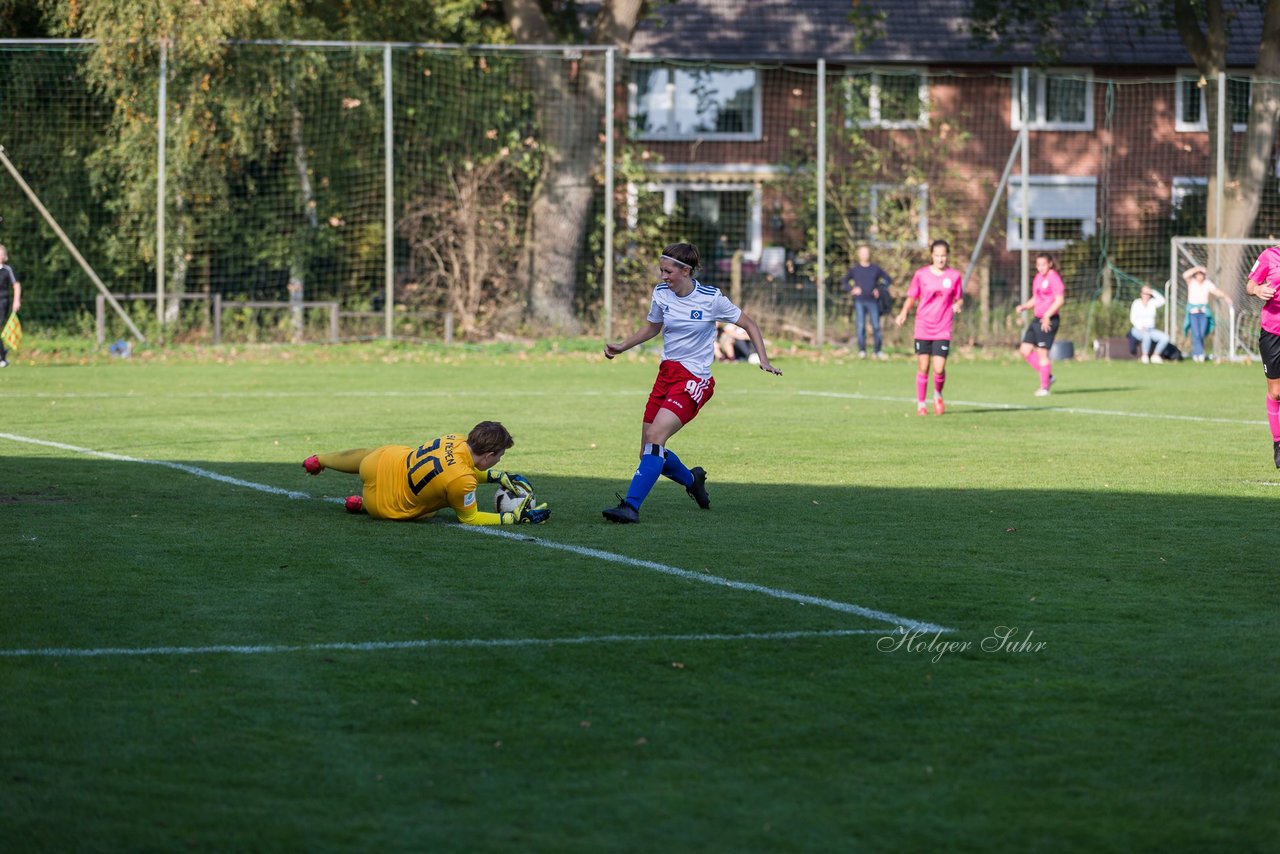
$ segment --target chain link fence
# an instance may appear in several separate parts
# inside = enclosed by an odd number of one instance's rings
[[[760,66],[624,61],[605,49],[526,49],[370,44],[228,44],[216,64],[193,67],[160,46],[126,54],[128,86],[94,75],[90,42],[10,44],[0,48],[0,91],[6,118],[0,141],[11,174],[0,202],[0,235],[24,289],[23,318],[29,335],[180,342],[398,339],[449,340],[547,332],[533,308],[538,299],[560,299],[587,332],[623,331],[643,319],[661,245],[687,239],[702,248],[702,280],[721,287],[761,320],[767,336],[840,344],[852,337],[852,302],[841,281],[860,243],[890,275],[898,306],[934,238],[951,242],[952,265],[968,273],[969,307],[957,323],[961,345],[996,346],[1016,341],[1025,319],[1015,316],[1035,253],[1054,253],[1068,288],[1062,339],[1121,334],[1138,283],[1169,287],[1171,237],[1204,234],[1214,186],[1202,82],[1189,75],[1157,79],[1105,79],[1081,71],[973,74],[929,69]],[[1220,82],[1226,95],[1225,164],[1238,169],[1252,82],[1231,76]],[[1280,233],[1280,198],[1273,161],[1261,190],[1251,238]],[[539,297],[539,256],[565,259],[560,291]],[[884,323],[890,346],[909,346],[907,332]],[[1245,306],[1241,281],[1217,283]]]

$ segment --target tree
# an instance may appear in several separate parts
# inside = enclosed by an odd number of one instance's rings
[[[41,21],[40,9],[26,0],[0,0],[0,38],[43,38],[49,36]]]
[[[534,75],[538,90],[544,94],[538,109],[545,148],[544,170],[530,210],[522,272],[528,283],[530,312],[536,321],[566,332],[578,332],[579,323],[574,308],[575,279],[586,242],[594,185],[592,178],[600,166],[605,87],[613,82],[605,79],[603,62],[584,62],[570,54],[534,59]],[[517,43],[535,45],[565,42],[627,47],[645,4],[644,0],[604,0],[588,31],[583,28],[576,15],[576,4],[570,0],[503,0],[503,7]]]
[[[308,274],[383,252],[382,223],[348,228],[345,208],[352,203],[343,176],[368,173],[367,160],[383,158],[382,150],[358,141],[380,138],[382,57],[358,50],[347,53],[235,43],[239,40],[304,38],[480,40],[499,32],[502,19],[485,14],[486,0],[440,0],[421,9],[418,4],[386,4],[371,0],[222,0],[193,15],[189,0],[107,0],[78,4],[40,0],[47,24],[57,34],[95,38],[85,75],[112,112],[111,127],[88,160],[92,189],[112,211],[115,227],[109,230],[104,253],[120,269],[163,264],[170,295],[197,289],[196,277],[203,272],[203,289],[211,291],[210,270],[216,267],[221,291],[286,285],[299,300],[312,285]],[[155,259],[158,72],[162,44],[167,56],[167,258]],[[341,126],[351,144],[318,151],[313,139],[316,125]],[[367,291],[369,282],[352,279],[341,284]]]
[[[1086,38],[1088,28],[1106,15],[1127,14],[1141,24],[1153,24],[1177,32],[1202,78],[1210,84],[1203,87],[1210,143],[1208,203],[1204,233],[1213,237],[1248,237],[1256,221],[1280,119],[1280,0],[1153,0],[972,0],[973,32],[979,40],[994,41],[1004,36],[1033,39],[1041,46],[1041,60],[1051,62],[1072,38]],[[1238,159],[1226,158],[1226,175],[1217,174],[1217,146],[1221,136],[1218,131],[1218,89],[1212,82],[1227,70],[1228,43],[1232,37],[1251,38],[1255,34],[1241,26],[1242,11],[1251,19],[1260,12],[1262,23],[1256,63],[1253,70],[1248,125]],[[1222,232],[1216,233],[1218,185],[1223,187]],[[1224,269],[1235,268],[1224,261]]]

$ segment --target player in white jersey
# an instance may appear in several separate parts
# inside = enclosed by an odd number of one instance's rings
[[[605,344],[605,355],[608,360],[662,333],[664,337],[660,368],[643,416],[640,462],[625,498],[615,507],[604,509],[604,518],[617,523],[638,523],[640,507],[661,474],[681,484],[703,510],[711,506],[705,485],[706,473],[700,466],[689,470],[666,445],[667,441],[693,418],[714,393],[715,380],[711,375],[718,322],[733,323],[746,331],[759,357],[759,369],[780,376],[782,372],[770,364],[758,324],[716,288],[700,284],[693,276],[701,261],[696,247],[685,242],[667,245],[659,261],[662,283],[655,287],[646,325],[622,342]]]

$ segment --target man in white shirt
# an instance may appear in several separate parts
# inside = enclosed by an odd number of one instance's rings
[[[1131,334],[1140,341],[1141,362],[1161,363],[1163,360],[1160,354],[1170,342],[1169,336],[1156,327],[1156,311],[1165,305],[1165,298],[1145,284],[1141,289],[1139,298],[1132,303],[1130,317],[1132,327]]]

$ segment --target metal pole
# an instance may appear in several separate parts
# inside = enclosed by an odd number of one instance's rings
[[[1021,178],[1022,191],[1021,196],[1021,230],[1022,240],[1020,264],[1020,290],[1021,302],[1027,302],[1030,294],[1030,264],[1029,245],[1031,241],[1029,209],[1030,203],[1030,186],[1029,182],[1030,164],[1029,141],[1029,126],[1031,122],[1029,88],[1029,70],[1025,67],[1021,70],[1022,80],[1020,103],[1022,122],[1020,132],[1021,166],[1022,173]]]
[[[1220,239],[1223,235],[1224,188],[1226,181],[1226,163],[1227,83],[1225,72],[1220,72],[1218,78],[1217,132],[1216,171],[1217,176],[1215,214],[1215,237]],[[1216,275],[1215,282],[1221,279],[1221,269],[1215,269],[1210,271]]]
[[[98,276],[9,159],[3,146],[0,144],[0,162],[11,175],[48,224],[98,289],[105,299],[124,322],[134,336],[141,342],[146,342],[145,338]]]
[[[826,104],[825,90],[826,62],[824,58],[819,58],[817,65],[817,164],[816,172],[817,190],[817,241],[816,266],[817,315],[815,345],[820,349],[824,343],[825,321],[826,249],[825,187],[826,173]]]
[[[166,228],[165,211],[167,156],[167,58],[168,39],[162,39],[160,43],[160,59],[157,116],[158,137],[156,219],[156,296],[157,328],[163,338],[166,253]]]
[[[615,234],[614,211],[614,192],[615,170],[614,158],[615,132],[614,124],[615,48],[609,48],[605,54],[605,149],[604,178],[604,228],[603,307],[603,329],[605,341],[612,340],[612,296],[614,272],[614,242]]]
[[[392,104],[392,63],[391,46],[388,42],[383,48],[384,92],[384,225],[385,238],[384,263],[385,293],[384,299],[385,337],[391,340],[393,336],[394,287],[394,168]]]
[[[971,277],[979,262],[982,248],[984,246],[986,237],[1009,181],[1013,166],[1018,157],[1022,144],[1022,135],[1016,138],[999,182],[995,190],[968,266],[962,279],[966,283],[971,282]]]

